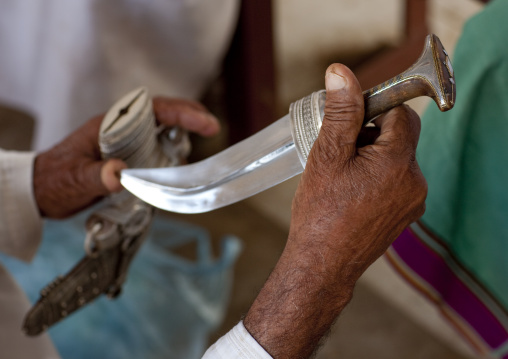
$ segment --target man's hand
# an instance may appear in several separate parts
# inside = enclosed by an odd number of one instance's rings
[[[98,141],[99,131],[103,116],[99,116],[90,120],[60,143],[49,150],[37,155],[34,164],[34,195],[42,216],[53,218],[63,218],[71,215],[91,205],[110,193],[120,191],[122,187],[119,180],[119,172],[126,167],[125,163],[117,159],[102,161]],[[155,116],[159,122],[167,126],[178,126],[204,136],[211,136],[217,134],[220,128],[217,119],[212,115],[199,103],[192,101],[159,97],[154,99],[153,103]]]
[[[404,228],[424,213],[427,189],[426,182],[415,159],[415,153],[420,131],[420,120],[416,113],[406,106],[398,107],[377,118],[375,122],[377,128],[362,128],[364,105],[361,89],[352,72],[343,65],[335,64],[329,67],[326,74],[326,86],[327,92],[324,121],[318,138],[312,149],[293,202],[290,232],[286,247],[276,267],[245,318],[245,327],[274,358],[307,358],[313,353],[319,341],[351,298],[355,283],[368,266],[383,254]]]

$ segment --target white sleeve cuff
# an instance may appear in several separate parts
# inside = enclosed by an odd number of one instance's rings
[[[241,320],[236,326],[209,348],[202,358],[203,359],[225,359],[230,358],[253,359],[273,359],[256,341],[245,328]]]
[[[16,257],[25,261],[30,261],[35,254],[40,243],[42,230],[42,220],[33,193],[33,166],[36,153],[30,152],[26,152],[6,151],[0,150],[0,250],[5,253]]]

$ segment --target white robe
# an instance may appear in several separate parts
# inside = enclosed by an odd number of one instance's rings
[[[59,141],[92,116],[105,111],[125,93],[141,85],[146,85],[151,94],[190,98],[198,98],[211,80],[218,74],[223,57],[229,45],[236,22],[240,0],[1,0],[0,5],[0,101],[30,112],[36,119],[34,150],[46,149]]]

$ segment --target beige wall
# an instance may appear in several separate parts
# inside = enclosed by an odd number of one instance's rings
[[[275,0],[274,5],[275,42],[278,80],[278,92],[281,113],[286,110],[289,103],[307,94],[324,86],[323,77],[327,66],[332,62],[354,60],[355,56],[369,52],[384,45],[395,45],[403,38],[403,22],[404,0]],[[430,29],[439,36],[446,49],[452,53],[465,20],[481,9],[482,5],[477,0],[428,0],[428,21]],[[426,101],[412,102],[418,111],[422,110]]]
[[[381,44],[396,43],[400,36],[402,23],[400,13],[402,9],[399,0],[385,0],[376,2],[369,0],[275,0],[274,20],[275,42],[280,103],[285,105],[315,90],[323,88],[324,72],[329,64],[375,48]]]

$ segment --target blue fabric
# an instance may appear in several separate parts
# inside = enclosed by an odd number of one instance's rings
[[[222,242],[222,252],[217,260],[213,258],[208,233],[196,226],[156,216],[150,234],[132,263],[122,294],[116,300],[110,300],[103,296],[51,328],[49,332],[62,357],[76,359],[87,358],[137,358],[199,358],[206,349],[210,332],[220,324],[224,316],[230,293],[233,265],[241,249],[240,241],[233,237],[225,237]],[[88,214],[84,213],[67,221],[46,221],[43,242],[35,259],[29,265],[3,255],[0,259],[25,291],[32,302],[38,299],[40,290],[56,276],[68,272],[84,254],[83,243],[85,235],[84,224]],[[195,243],[197,261],[191,261],[173,254],[170,250],[189,243]]]

